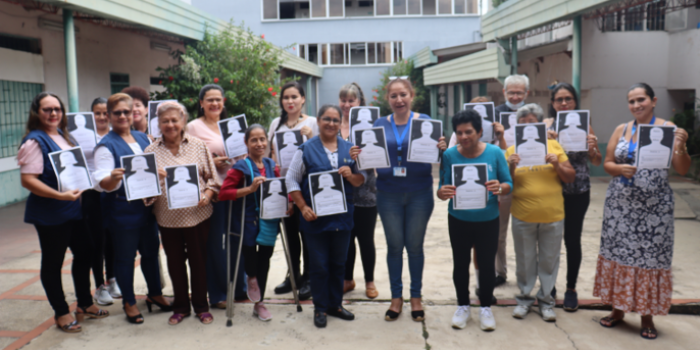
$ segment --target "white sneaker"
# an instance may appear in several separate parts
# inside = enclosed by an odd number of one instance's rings
[[[512,314],[513,317],[516,318],[520,319],[524,319],[528,312],[530,311],[528,306],[521,305],[517,305],[514,310]]]
[[[96,290],[94,296],[95,299],[97,304],[100,305],[104,306],[113,304],[113,299],[110,294],[105,285],[100,285]]]
[[[543,320],[547,321],[548,322],[555,322],[556,320],[556,314],[553,309],[554,308],[549,307],[545,308],[540,307],[540,312]]]
[[[112,298],[121,298],[122,294],[120,289],[115,278],[111,278],[109,281],[109,285],[107,286],[109,293]]]
[[[480,314],[480,328],[485,331],[491,331],[495,330],[496,324],[494,316],[490,307],[481,307]]]
[[[465,328],[470,315],[470,305],[464,306],[459,306],[455,312],[452,319],[452,327],[456,329],[461,329]]]

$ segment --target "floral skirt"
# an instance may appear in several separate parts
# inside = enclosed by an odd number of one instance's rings
[[[603,303],[611,305],[616,309],[626,312],[635,312],[643,316],[650,315],[667,315],[670,309],[672,296],[672,271],[668,269],[646,269],[638,267],[626,266],[606,259],[599,254],[597,262],[595,281],[593,293],[594,297],[600,297]]]

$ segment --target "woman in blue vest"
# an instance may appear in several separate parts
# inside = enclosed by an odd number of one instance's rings
[[[315,310],[314,315],[314,323],[318,328],[326,327],[327,315],[338,317],[345,320],[354,320],[354,315],[342,307],[342,301],[346,260],[353,224],[353,186],[357,187],[364,183],[366,175],[358,170],[356,162],[351,159],[349,151],[352,145],[338,136],[342,113],[337,106],[325,105],[319,110],[317,119],[319,134],[300,146],[293,158],[292,163],[286,175],[286,182],[289,193],[302,214],[300,226],[302,231],[306,233],[310,259],[310,282]],[[335,170],[342,176],[347,210],[345,213],[317,217],[312,206],[308,174]]]
[[[82,217],[79,199],[82,192],[78,190],[58,192],[58,181],[49,158],[50,153],[72,148],[76,143],[68,135],[64,105],[54,93],[42,92],[34,98],[30,107],[30,112],[26,127],[27,133],[23,139],[17,156],[20,167],[22,186],[31,192],[26,203],[24,222],[35,225],[38,234],[41,250],[41,267],[40,278],[48,299],[55,313],[55,322],[58,328],[71,334],[82,331],[81,325],[70,315],[62,286],[61,271],[65,257],[66,249],[70,247],[73,256],[72,273],[78,304],[76,311],[76,317],[103,318],[110,314],[94,305],[90,291],[91,240]]]
[[[410,278],[411,314],[414,321],[422,321],[425,317],[421,300],[422,278],[424,262],[423,244],[428,222],[434,207],[432,164],[409,162],[405,161],[408,149],[408,131],[412,118],[431,119],[430,116],[414,113],[411,109],[415,92],[410,80],[398,78],[389,82],[386,87],[386,98],[394,114],[375,120],[374,127],[384,127],[391,164],[391,168],[377,169],[377,207],[385,232],[387,243],[387,259],[392,297],[391,305],[385,316],[385,320],[394,321],[400,316],[403,304],[402,292],[403,288],[402,282],[403,250],[407,250]],[[442,136],[436,146],[441,150],[445,150],[447,146]],[[358,153],[359,149],[354,149],[352,153]]]
[[[147,306],[150,313],[152,304],[159,306],[162,311],[171,311],[170,303],[166,301],[162,294],[158,256],[160,243],[155,218],[150,209],[140,200],[127,201],[123,181],[125,171],[121,164],[121,157],[141,154],[150,143],[149,138],[144,133],[131,129],[132,122],[133,100],[128,94],[118,93],[110,97],[107,104],[112,130],[100,141],[95,150],[95,171],[93,175],[98,190],[104,192],[102,198],[103,209],[106,214],[104,220],[112,235],[115,259],[114,267],[116,279],[122,291],[123,305],[128,322],[138,324],[144,323],[144,319],[137,306],[133,287],[134,269],[134,261],[137,250],[141,256],[140,265],[148,287]]]
[[[245,140],[248,150],[247,158],[240,160],[229,170],[219,193],[219,201],[232,200],[233,204],[231,222],[231,229],[234,233],[241,230],[240,214],[242,210],[242,203],[239,199],[245,196],[245,225],[242,252],[248,285],[247,293],[250,300],[255,303],[254,312],[262,322],[272,320],[272,315],[263,303],[270,263],[270,259],[274,250],[274,239],[271,245],[258,244],[261,225],[260,216],[260,202],[259,187],[266,178],[280,177],[279,169],[271,158],[264,157],[268,142],[266,129],[261,124],[253,124],[245,131]],[[291,215],[291,205],[287,214]]]

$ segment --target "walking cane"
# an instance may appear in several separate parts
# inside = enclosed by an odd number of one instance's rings
[[[292,262],[290,253],[288,248],[286,230],[285,224],[285,220],[286,219],[282,218],[281,223],[281,238],[287,262],[290,275],[290,281],[292,285],[292,289],[295,302],[297,306],[297,312],[302,312],[302,308],[299,300],[298,291],[296,287],[296,281],[293,269],[292,268]]]
[[[227,327],[232,327],[232,319],[234,315],[234,296],[239,268],[240,259],[243,241],[245,220],[246,198],[244,195],[242,203],[241,225],[240,234],[237,235],[230,230],[233,205],[231,202],[230,207],[228,220],[227,255],[227,280],[231,275],[230,271],[231,263],[231,236],[239,236],[238,254],[237,255],[233,280],[228,282],[226,310],[227,322]],[[246,184],[244,179],[244,181],[244,187]]]

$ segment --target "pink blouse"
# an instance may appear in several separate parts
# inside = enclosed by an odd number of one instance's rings
[[[44,163],[42,151],[37,141],[30,139],[25,142],[18,151],[17,158],[18,165],[20,166],[20,173],[25,174],[42,174],[44,170]],[[58,135],[49,135],[54,142],[63,150],[72,148],[62,136],[57,134]]]
[[[188,123],[187,128],[187,133],[204,141],[210,151],[217,156],[225,156],[226,154],[224,143],[221,134],[212,130],[202,121],[203,116]],[[229,167],[222,169],[217,169],[217,172],[221,183],[226,176]]]

